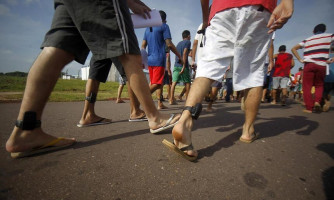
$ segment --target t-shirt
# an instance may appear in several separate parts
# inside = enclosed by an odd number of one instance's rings
[[[334,40],[334,34],[324,33],[320,34],[317,34],[306,39],[302,41],[299,45],[304,48],[304,58],[303,58],[305,62],[310,62],[314,63],[318,65],[325,66],[327,65],[326,62],[328,60],[329,56],[331,42],[333,42]]]
[[[201,58],[202,54],[202,50],[205,44],[204,45],[205,41],[205,35],[197,33],[196,34],[194,39],[198,41],[196,53],[196,59],[194,60],[198,61]],[[197,32],[202,29],[202,23],[201,23],[197,30]]]
[[[293,58],[291,54],[289,53],[279,53],[275,61],[273,77],[289,77],[291,68],[291,62]]]
[[[180,53],[181,57],[182,58],[183,58],[183,54],[185,49],[187,48],[189,53],[189,51],[191,46],[191,42],[188,40],[184,40],[180,42],[179,42],[176,47],[177,51]],[[175,62],[174,66],[177,67],[182,67],[184,66],[179,63],[177,62],[179,62],[179,58],[177,57],[175,58]],[[189,63],[188,64],[188,59],[186,59],[186,67],[188,67]]]
[[[325,77],[325,82],[334,82],[334,63],[331,63],[329,66],[329,74],[325,76],[327,77]],[[334,57],[334,53],[331,53],[330,56],[332,58]]]
[[[303,72],[299,71],[295,74],[294,79],[296,80],[296,84],[298,84],[301,80],[301,73]]]
[[[277,0],[213,0],[210,13],[209,20],[210,21],[216,13],[217,13],[230,8],[236,8],[245,6],[250,5],[261,5],[265,8],[270,12],[272,12],[276,6],[277,4]]]
[[[171,39],[171,35],[169,27],[165,22],[161,26],[146,28],[144,36],[144,40],[146,40],[148,45],[148,65],[151,66],[161,66],[165,67],[166,61],[166,45],[165,40],[167,39]]]

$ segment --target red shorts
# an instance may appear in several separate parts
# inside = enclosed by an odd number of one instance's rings
[[[149,71],[150,81],[151,84],[155,84],[162,85],[163,83],[164,76],[165,70],[165,68],[161,66],[148,66]]]

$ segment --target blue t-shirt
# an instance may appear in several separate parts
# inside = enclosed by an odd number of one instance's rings
[[[179,42],[176,47],[177,50],[180,54],[183,59],[183,53],[185,48],[189,49],[188,50],[189,53],[189,51],[191,46],[191,42],[188,40],[184,40],[180,42]],[[175,59],[175,65],[173,66],[178,67],[182,67],[184,66],[179,63],[179,59],[177,56]],[[189,64],[188,63],[188,59],[186,59],[186,66],[187,68]]]
[[[331,63],[329,66],[329,75],[326,75],[325,80],[325,82],[334,82],[334,63]],[[334,57],[334,53],[331,53],[329,57],[329,58],[333,58]]]
[[[157,27],[147,28],[146,29],[144,36],[144,40],[146,40],[148,45],[148,66],[161,66],[165,67],[166,63],[166,45],[165,40],[167,39],[171,39],[171,35],[169,27],[166,23],[161,24],[163,25]]]

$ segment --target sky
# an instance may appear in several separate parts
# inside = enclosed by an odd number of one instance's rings
[[[40,52],[40,46],[44,38],[45,33],[49,30],[54,12],[53,0],[0,0],[0,72],[6,73],[16,71],[28,72],[32,64]],[[327,33],[334,33],[334,7],[333,0],[295,0],[295,10],[293,16],[285,26],[276,32],[276,36],[274,41],[275,53],[280,45],[286,45],[288,53],[292,47],[313,34],[312,32],[315,25],[322,23],[327,24]],[[167,23],[170,28],[172,36],[172,40],[175,45],[182,40],[182,35],[183,30],[189,30],[193,41],[197,29],[202,20],[200,0],[141,0],[147,5],[158,10],[164,10],[167,14]],[[89,55],[84,65],[75,62],[75,61],[66,66],[62,71],[72,75],[77,75],[80,71],[81,67],[88,65],[91,55]],[[137,29],[135,30],[140,46],[143,38],[144,29]],[[296,65],[292,71],[294,73],[303,65],[296,61]],[[175,57],[172,53],[172,64]],[[302,51],[298,52],[302,55]]]

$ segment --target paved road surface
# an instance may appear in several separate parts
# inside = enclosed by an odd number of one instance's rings
[[[19,103],[0,104],[0,130],[1,134],[0,169],[0,199],[31,200],[44,199],[48,200],[57,199],[85,200],[89,199],[183,199],[269,199],[318,200],[334,198],[334,109],[327,113],[317,114],[302,113],[300,104],[294,104],[284,107],[267,104],[262,104],[255,127],[262,137],[250,145],[238,142],[244,117],[239,104],[218,102],[214,107],[218,110],[212,114],[204,112],[196,123],[193,134],[193,144],[199,151],[200,157],[197,163],[188,162],[167,149],[160,143],[164,139],[172,139],[170,131],[155,135],[150,134],[146,122],[128,122],[128,103],[119,104],[109,101],[97,102],[96,113],[106,117],[112,117],[114,124],[79,129],[75,126],[82,114],[83,102],[63,103],[48,103],[42,119],[44,130],[58,136],[75,137],[79,142],[71,148],[34,157],[13,160],[4,149],[6,140],[11,131],[19,109]],[[175,105],[162,112],[167,113],[179,112],[182,105]]]

